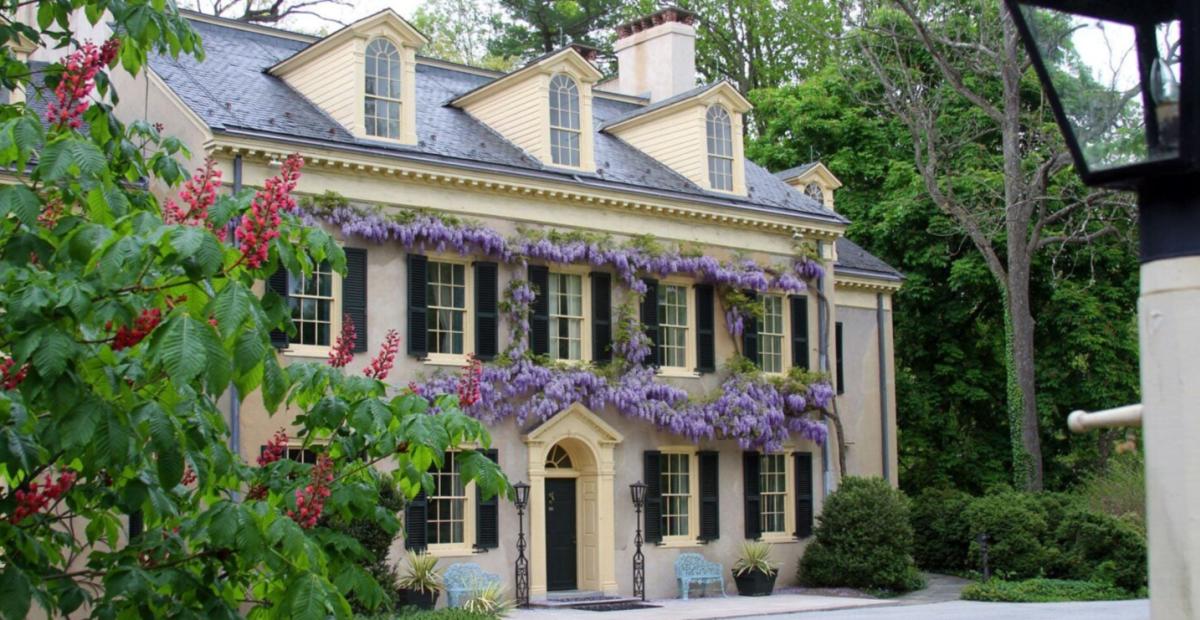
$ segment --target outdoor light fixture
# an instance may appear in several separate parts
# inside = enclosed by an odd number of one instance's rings
[[[518,555],[515,567],[515,587],[516,603],[518,607],[527,607],[529,603],[529,572],[528,561],[525,556],[526,542],[523,529],[524,517],[524,512],[528,504],[530,486],[524,482],[519,482],[513,485],[515,493],[515,503],[518,514],[518,526],[519,530],[517,544]]]
[[[631,498],[635,508],[635,553],[633,557],[633,596],[639,597],[645,602],[645,580],[644,557],[642,550],[643,540],[641,522],[641,514],[644,503],[647,484],[639,481],[630,485]]]

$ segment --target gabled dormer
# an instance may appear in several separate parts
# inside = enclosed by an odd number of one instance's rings
[[[428,41],[425,37],[391,9],[386,9],[347,26],[307,47],[270,68],[268,72],[282,79],[358,137],[410,144],[417,143],[416,120],[415,59],[416,51]]]
[[[822,162],[817,161],[805,164],[776,173],[777,177],[829,209],[834,211],[834,192],[843,185]]]
[[[706,189],[746,196],[745,167],[742,133],[743,115],[753,107],[729,82],[722,81],[706,86],[702,86],[647,106],[608,122],[602,129],[620,138]]]
[[[521,68],[458,97],[450,103],[462,109],[538,159],[545,165],[589,172],[594,171],[592,108],[592,87],[603,75],[574,48],[566,48],[535,60]]]

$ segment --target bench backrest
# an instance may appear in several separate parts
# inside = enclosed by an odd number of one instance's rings
[[[499,583],[499,576],[486,572],[476,563],[457,563],[450,566],[444,573],[443,580],[447,590],[463,590],[481,588],[492,583]]]
[[[719,575],[722,569],[719,564],[706,560],[701,554],[695,553],[684,553],[679,555],[675,562],[675,571],[677,576],[700,576]]]

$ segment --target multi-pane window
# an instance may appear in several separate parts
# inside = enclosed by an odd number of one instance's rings
[[[784,333],[784,300],[782,296],[768,295],[762,298],[763,309],[762,320],[758,328],[759,367],[765,372],[778,373],[784,371],[784,357],[783,353]]]
[[[719,105],[715,105],[708,108],[706,118],[708,166],[710,185],[714,190],[733,191],[733,143],[731,119],[727,111]]]
[[[400,138],[401,74],[401,62],[400,53],[388,39],[376,38],[367,45],[365,56],[365,84],[364,117],[365,131],[367,135],[395,139]]]
[[[549,88],[550,133],[552,162],[557,165],[578,167],[580,163],[580,142],[581,138],[580,119],[580,99],[577,85],[570,77],[560,74],[552,77]]]
[[[687,287],[681,286],[663,285],[658,288],[658,315],[660,342],[658,348],[660,365],[666,367],[686,367],[687,338],[688,328]]]
[[[447,451],[443,467],[432,472],[434,480],[434,490],[432,495],[428,496],[427,539],[429,544],[460,544],[465,542],[465,527],[467,500],[466,488],[461,476],[456,453]]]
[[[334,274],[329,264],[323,262],[316,266],[311,276],[307,277],[293,275],[288,278],[288,296],[293,322],[298,330],[292,343],[298,345],[329,346],[334,319]]]
[[[662,532],[664,536],[689,536],[689,511],[691,490],[690,481],[690,454],[663,453],[661,463],[662,515],[663,527]]]
[[[464,354],[464,325],[466,313],[466,293],[465,268],[463,264],[428,262],[427,299],[427,341],[430,353],[451,354]]]
[[[550,357],[557,360],[582,360],[583,301],[582,284],[582,276],[569,274],[551,273],[549,277],[549,323]]]
[[[763,454],[760,459],[761,526],[761,533],[786,533],[787,492],[786,467],[786,460],[784,454]]]
[[[824,193],[822,188],[817,182],[811,182],[806,185],[804,192],[807,196],[818,202],[824,203]]]

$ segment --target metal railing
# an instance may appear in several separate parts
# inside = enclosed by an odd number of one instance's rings
[[[1090,413],[1080,410],[1072,412],[1068,417],[1068,426],[1071,431],[1077,433],[1083,433],[1093,429],[1121,427],[1138,427],[1142,426],[1143,408],[1141,404],[1134,404]]]

